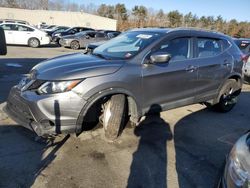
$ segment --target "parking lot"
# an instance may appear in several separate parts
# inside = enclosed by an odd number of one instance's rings
[[[35,187],[39,188],[48,187],[98,187],[116,188],[129,187],[186,188],[212,188],[216,183],[225,157],[238,137],[250,129],[250,117],[249,113],[250,99],[250,85],[244,85],[242,93],[236,106],[231,112],[225,114],[215,112],[199,104],[189,106],[163,112],[159,115],[146,117],[135,129],[128,125],[119,139],[115,143],[110,143],[105,140],[102,128],[82,133],[79,137],[64,135],[59,136],[53,141],[48,140],[47,142],[36,141],[34,134],[14,123],[2,110],[11,86],[15,85],[23,74],[27,73],[35,64],[48,58],[69,53],[75,53],[76,51],[55,46],[47,46],[35,49],[27,47],[8,46],[8,55],[0,58],[0,187]]]

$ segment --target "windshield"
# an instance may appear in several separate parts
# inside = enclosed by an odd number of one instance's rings
[[[96,48],[93,52],[94,56],[98,54],[109,59],[128,59],[133,57],[153,42],[158,39],[164,34],[162,33],[150,32],[132,31],[131,32],[127,32],[118,36],[115,38],[111,40]]]
[[[73,27],[69,28],[64,31],[67,32],[74,29]]]

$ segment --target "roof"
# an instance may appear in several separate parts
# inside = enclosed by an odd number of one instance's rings
[[[201,29],[202,28],[186,27],[170,28],[162,28],[154,27],[156,28],[151,27],[153,28],[138,28],[130,30],[131,31],[140,31],[155,32],[164,33],[168,33],[176,31],[191,31],[204,32],[217,34],[221,35],[225,35],[225,34],[215,31],[211,30]]]

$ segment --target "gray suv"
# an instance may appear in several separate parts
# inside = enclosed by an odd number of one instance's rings
[[[166,110],[196,103],[201,103],[211,106],[222,112],[228,112],[233,108],[241,91],[242,83],[242,53],[230,37],[216,32],[181,28],[173,29],[153,28],[130,30],[96,48],[91,55],[85,55],[81,53],[66,55],[47,60],[35,66],[28,75],[21,80],[19,84],[12,88],[7,101],[6,112],[17,122],[35,132],[40,136],[63,133],[79,133],[100,121],[103,125],[106,137],[111,140],[116,139],[129,119],[134,125],[139,122],[141,117],[148,113],[159,109]]]

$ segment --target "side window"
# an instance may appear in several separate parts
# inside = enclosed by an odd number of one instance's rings
[[[3,30],[9,31],[10,30],[15,30],[14,27],[16,25],[10,24],[4,24],[0,26],[4,29]]]
[[[183,38],[178,38],[171,40],[166,41],[161,44],[157,51],[162,52],[164,52],[171,55],[171,57],[170,62],[175,61],[184,60],[190,58],[191,58],[189,45],[191,40],[191,38],[185,37]]]
[[[17,25],[17,31],[23,31],[30,32],[35,30],[33,29],[25,26],[19,25]]]
[[[202,38],[198,38],[197,41],[198,56],[199,58],[210,57],[215,56],[222,52],[222,46],[220,40],[214,39]]]

